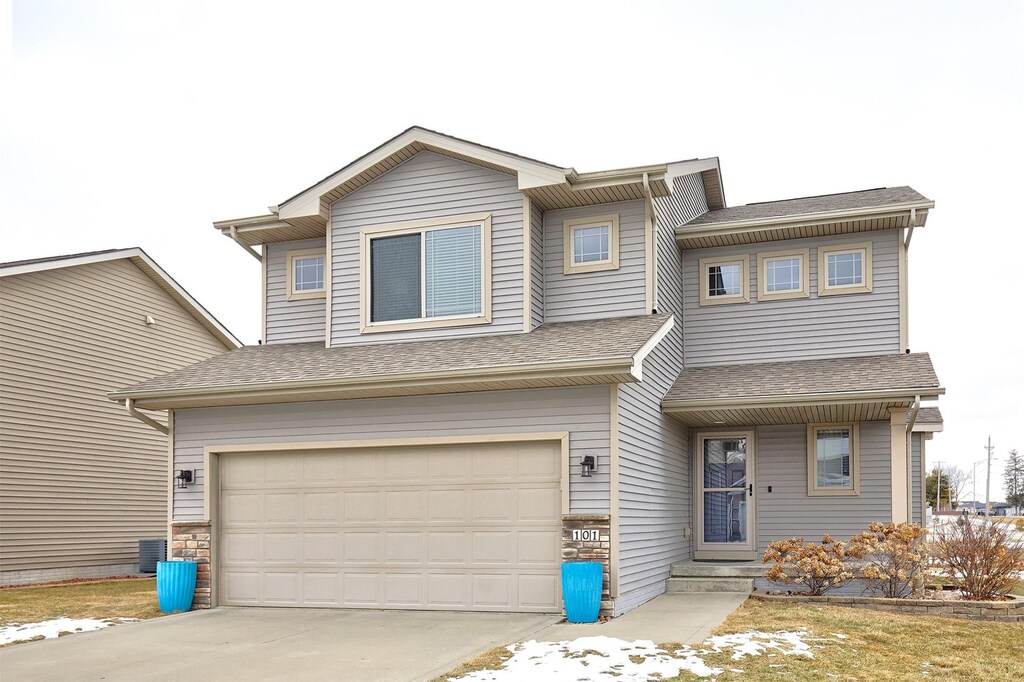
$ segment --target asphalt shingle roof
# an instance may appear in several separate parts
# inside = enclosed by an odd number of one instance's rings
[[[170,390],[271,386],[278,383],[343,381],[369,377],[400,378],[404,375],[562,362],[612,360],[632,357],[669,319],[669,314],[545,324],[528,334],[487,335],[455,339],[360,345],[327,348],[320,342],[247,346],[136,384],[115,393],[157,393]]]
[[[673,386],[664,398],[665,402],[685,401],[689,400],[700,401],[731,398],[760,398],[862,391],[932,389],[940,387],[928,353],[913,353],[875,356],[684,368]]]
[[[37,258],[6,262],[0,263],[0,269],[18,266],[51,262],[104,254],[113,253],[125,249],[106,249],[96,251],[62,255]]]
[[[926,424],[943,424],[943,419],[941,413],[938,407],[928,406],[930,407],[921,407],[916,420],[917,423]],[[912,415],[912,411],[909,411],[907,417],[908,423]]]
[[[845,210],[882,207],[929,200],[908,186],[890,188],[881,188],[850,192],[757,203],[708,211],[686,224],[688,226],[701,226],[727,222]]]

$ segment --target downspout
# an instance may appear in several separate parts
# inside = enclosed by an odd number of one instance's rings
[[[228,236],[255,258],[262,263],[263,258],[261,254],[244,242],[238,237],[237,228],[234,224],[229,227],[230,232]]]
[[[151,417],[140,412],[134,407],[132,399],[129,398],[125,400],[125,406],[129,415],[145,423],[155,429],[166,435],[169,435],[169,428],[153,419]]]
[[[913,235],[917,220],[916,212],[916,208],[910,208],[910,216],[908,224],[908,230],[904,245],[905,250],[909,250],[910,243]]]
[[[642,176],[642,181],[645,198],[645,210],[650,216],[650,224],[652,245],[651,256],[653,261],[651,265],[652,273],[652,304],[653,310],[648,312],[660,311],[658,295],[658,259],[657,255],[658,245],[658,227],[653,202],[653,197],[649,182],[649,178],[648,173],[644,172]]]
[[[913,406],[907,424],[906,434],[907,446],[907,488],[908,522],[912,522],[913,516],[913,502],[912,498],[913,488],[913,449],[912,432],[920,411],[921,399],[920,395],[916,395]],[[922,498],[925,494],[924,483],[922,480]],[[923,526],[924,520],[923,515],[921,520]]]

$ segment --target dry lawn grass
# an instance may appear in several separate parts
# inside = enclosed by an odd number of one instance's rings
[[[146,619],[162,615],[159,610],[154,579],[107,581],[41,587],[26,587],[0,590],[0,626],[40,622],[61,617],[80,618],[129,618]]]
[[[781,678],[797,682],[832,679],[866,681],[893,681],[924,677],[947,680],[1017,680],[1024,676],[1024,625],[920,616],[906,616],[854,608],[770,603],[749,600],[714,631],[715,635],[758,630],[763,631],[798,630],[804,626],[813,634],[825,637],[837,632],[848,635],[849,639],[824,644],[823,648],[813,650],[815,659],[796,656],[757,656],[735,661],[725,654],[704,656],[709,665],[726,669],[718,680],[742,680],[749,682]],[[673,680],[694,680],[693,676],[685,674]],[[743,673],[730,673],[729,668],[742,669]]]

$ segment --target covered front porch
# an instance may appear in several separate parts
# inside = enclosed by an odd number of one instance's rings
[[[919,517],[913,500],[921,500],[922,462],[915,447],[914,431],[923,401],[936,399],[942,392],[927,354],[915,354],[691,368],[685,369],[663,402],[663,411],[690,427],[691,443],[693,559],[755,561],[770,542],[797,536],[818,541],[824,533],[845,541],[875,521],[907,522]]]

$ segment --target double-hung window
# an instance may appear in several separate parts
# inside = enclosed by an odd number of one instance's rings
[[[758,254],[759,301],[778,300],[807,297],[809,295],[808,276],[808,249],[797,249],[792,251],[765,253]]]
[[[818,247],[818,295],[832,295],[852,293],[863,293],[872,291],[872,243],[864,243],[851,245]]]
[[[615,214],[608,215],[567,219],[563,221],[564,265],[564,274],[572,274],[617,269],[619,265],[618,243],[619,239],[619,216]]]
[[[325,294],[325,252],[322,248],[287,252],[287,262],[288,300],[298,300],[314,298],[323,298]]]
[[[808,426],[808,495],[813,496],[838,495],[857,495],[859,491],[858,431],[857,424],[812,424]]]
[[[699,270],[701,280],[699,302],[701,306],[732,303],[749,302],[749,281],[747,271],[748,256],[740,255],[699,259]]]
[[[365,228],[361,232],[362,297],[361,318],[363,332],[455,326],[490,322],[490,214],[476,214],[442,219]]]

